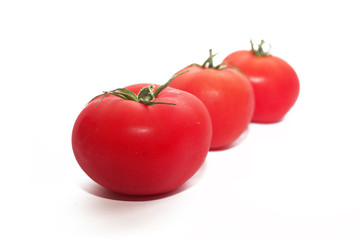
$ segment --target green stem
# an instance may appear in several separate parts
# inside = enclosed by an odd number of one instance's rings
[[[220,64],[216,66],[214,66],[213,62],[213,58],[218,54],[216,53],[217,54],[212,54],[212,49],[209,49],[210,56],[206,59],[206,61],[200,66],[203,68],[207,68],[216,69],[220,70],[227,67],[226,65],[222,65]]]
[[[271,55],[270,53],[271,47],[270,43],[269,45],[270,47],[268,51],[264,51],[263,46],[266,42],[263,40],[261,40],[260,44],[257,45],[257,49],[255,49],[254,44],[252,40],[250,40],[252,50],[253,54],[259,57],[263,57]]]
[[[155,98],[160,94],[160,92],[164,90],[171,82],[174,79],[178,76],[188,71],[188,70],[181,72],[173,76],[164,84],[158,87],[158,88],[154,93],[155,87],[154,85],[150,85],[142,88],[141,89],[137,95],[131,91],[127,89],[123,88],[118,88],[114,90],[111,91],[107,91],[93,98],[90,102],[97,97],[102,96],[102,97],[96,105],[95,107],[97,107],[101,101],[105,98],[106,95],[111,94],[115,96],[119,97],[123,99],[137,102],[142,103],[146,105],[154,105],[158,104],[175,105],[174,103],[156,102],[154,102]]]
[[[213,68],[213,57],[217,55],[218,54],[212,54],[212,49],[209,49],[209,51],[210,55],[207,59],[203,64],[202,67],[205,68]]]
[[[189,71],[190,70],[187,70],[183,71],[179,73],[174,75],[164,84],[158,87],[159,88],[155,91],[154,96],[156,98],[162,90],[166,88],[171,82],[171,81],[180,75],[185,73]]]

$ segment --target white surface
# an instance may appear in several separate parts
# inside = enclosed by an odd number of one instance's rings
[[[119,239],[235,239],[360,239],[360,204],[359,102],[359,15],[354,1],[114,1],[0,1],[0,101],[1,105],[0,132],[1,147],[0,188],[2,194],[0,208],[0,239]],[[264,38],[273,44],[272,53],[288,61],[298,73],[301,85],[301,92],[297,103],[281,123],[269,125],[250,124],[249,129],[233,148],[222,151],[210,152],[202,169],[187,183],[173,194],[151,199],[134,199],[117,196],[106,191],[92,182],[80,169],[73,156],[71,146],[71,130],[76,117],[89,99],[102,91],[142,82],[162,83],[178,70],[194,62],[202,63],[206,59],[209,47],[218,53],[217,64],[232,51],[249,48],[249,38]]]

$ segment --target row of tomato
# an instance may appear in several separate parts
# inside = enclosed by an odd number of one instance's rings
[[[299,82],[296,73],[288,63],[264,50],[264,40],[256,46],[251,42],[252,50],[237,51],[227,56],[221,64],[214,66],[212,53],[202,65],[193,64],[176,73],[165,85],[137,84],[106,92],[92,99],[79,115],[73,128],[72,143],[74,154],[80,166],[89,177],[102,186],[118,193],[130,195],[149,195],[165,193],[175,189],[187,181],[201,167],[210,149],[220,149],[232,143],[246,130],[250,122],[272,123],[280,121],[294,104],[299,94]]]

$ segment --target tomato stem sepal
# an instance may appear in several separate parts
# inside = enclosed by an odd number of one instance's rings
[[[259,57],[263,57],[270,56],[271,44],[267,43],[263,40],[261,40],[260,44],[257,44],[256,48],[253,40],[250,40],[251,46],[251,50],[253,54]],[[270,47],[269,48],[266,52],[264,49],[264,44],[266,44]]]
[[[100,96],[102,96],[102,97],[95,106],[96,108],[104,98],[109,94],[119,97],[125,100],[128,100],[138,102],[147,105],[155,105],[159,104],[172,105],[177,105],[174,103],[158,102],[154,102],[155,99],[160,93],[162,91],[167,87],[168,87],[172,80],[176,78],[178,76],[190,70],[186,70],[174,75],[164,84],[158,87],[154,93],[155,87],[155,86],[151,84],[151,85],[141,88],[137,96],[134,92],[133,92],[125,88],[119,88],[109,91],[104,91],[103,94],[98,95],[89,101],[89,103],[95,99]]]
[[[203,68],[207,68],[220,70],[226,68],[227,66],[228,65],[221,64],[214,66],[213,62],[213,58],[219,53],[214,54],[212,53],[212,49],[209,49],[209,56],[206,60],[202,65],[198,64],[190,64],[192,65],[196,65]]]

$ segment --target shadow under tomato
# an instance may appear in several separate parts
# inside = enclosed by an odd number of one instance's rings
[[[249,128],[247,128],[236,140],[229,144],[223,147],[216,148],[214,149],[210,149],[210,151],[214,152],[218,151],[222,151],[231,149],[242,143],[246,138],[248,134],[249,130]]]
[[[149,201],[161,199],[169,197],[185,191],[194,186],[200,179],[204,173],[206,167],[206,163],[205,161],[201,168],[189,180],[179,187],[174,190],[167,193],[154,195],[142,196],[134,196],[117,193],[107,189],[96,183],[92,181],[89,181],[81,185],[80,188],[86,192],[93,195],[98,197],[112,200],[123,201]]]

